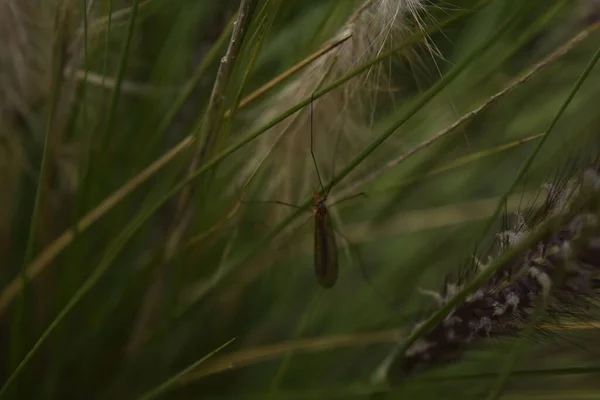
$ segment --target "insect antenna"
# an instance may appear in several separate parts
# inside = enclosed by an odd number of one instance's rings
[[[314,122],[313,113],[314,91],[311,95],[310,106],[310,149],[311,155],[315,168],[323,195],[323,199],[327,197],[329,190],[331,190],[331,185],[326,192],[322,181],[321,176],[316,159],[314,151],[314,128],[313,130]]]

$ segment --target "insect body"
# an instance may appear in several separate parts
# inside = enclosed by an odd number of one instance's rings
[[[327,197],[322,197],[316,193],[314,194],[315,204],[313,210],[315,223],[314,238],[314,267],[317,280],[320,285],[325,288],[331,288],[337,281],[339,267],[337,245],[335,238],[332,222],[325,202]]]
[[[335,230],[326,203],[327,198],[332,186],[330,186],[325,190],[314,152],[313,121],[313,103],[311,100],[310,107],[310,151],[321,190],[322,195],[315,192],[313,196],[314,200],[313,210],[314,222],[314,268],[316,277],[318,282],[322,287],[327,289],[333,287],[338,279],[339,265],[338,249],[335,237]],[[274,203],[298,209],[302,208],[300,206],[281,201],[259,201],[263,203]],[[337,201],[335,204],[366,194],[362,193],[358,193]]]

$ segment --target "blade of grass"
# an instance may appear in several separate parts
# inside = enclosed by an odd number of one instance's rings
[[[59,7],[55,16],[55,28],[52,53],[50,99],[47,107],[45,128],[40,171],[37,182],[33,207],[26,242],[26,248],[20,273],[17,278],[23,288],[18,300],[10,329],[10,342],[8,362],[8,371],[18,368],[18,360],[22,357],[21,352],[22,343],[26,337],[25,320],[28,292],[28,281],[26,271],[26,266],[32,258],[35,251],[35,245],[42,200],[46,187],[47,172],[49,167],[50,140],[53,134],[53,127],[60,96],[61,71],[66,62],[65,53],[67,39],[66,8]],[[15,394],[18,398],[18,382]]]
[[[336,183],[341,181],[346,176],[397,129],[446,86],[465,68],[470,65],[470,61],[474,59],[484,52],[492,43],[500,37],[500,33],[512,24],[519,11],[518,9],[496,30],[495,34],[486,39],[460,62],[453,67],[446,75],[425,93],[389,128],[382,133],[341,171],[335,176],[325,188],[325,192]],[[312,197],[297,206],[301,207],[288,216],[278,225],[266,235],[261,238],[249,249],[239,253],[238,257],[231,261],[232,266],[227,269],[234,269],[251,257],[261,248],[272,240],[290,224],[303,214],[305,209],[309,207],[313,202]],[[177,314],[177,318],[183,318],[193,305],[193,303],[182,306]],[[324,92],[326,93],[326,88],[321,91],[317,91],[314,95],[309,97],[307,103],[316,98]]]
[[[174,102],[172,107],[167,113],[161,122],[158,129],[159,133],[164,132],[172,123],[178,112],[197,86],[209,67],[214,61],[218,54],[218,52],[227,41],[231,34],[234,24],[237,19],[237,14],[232,17],[227,26],[222,32],[217,40],[205,56],[193,75],[185,85],[183,90]]]
[[[190,147],[193,138],[186,137],[174,147],[105,199],[93,210],[84,216],[74,225],[73,229],[65,232],[39,254],[27,268],[27,276],[29,280],[35,279],[54,258],[63,250],[72,243],[77,233],[83,232],[142,184],[176,157]],[[164,132],[172,122],[180,108],[196,86],[207,69],[216,57],[217,51],[226,40],[233,24],[233,18],[228,26],[204,59],[202,63],[177,99],[169,112],[160,125],[159,132]],[[16,279],[5,288],[0,296],[0,316],[4,312],[12,300],[22,288],[20,280]],[[104,71],[107,71],[108,50],[109,42],[111,14],[108,15],[108,27],[105,42]],[[84,183],[86,174],[84,171],[83,178]],[[112,3],[108,1],[109,9]],[[148,3],[153,0],[149,0],[143,3]]]
[[[296,327],[294,334],[294,338],[301,338],[303,334],[307,329],[310,320],[323,297],[323,291],[316,293],[313,298],[309,303],[304,313],[302,313],[301,317]],[[283,355],[283,358],[271,382],[269,389],[270,393],[274,394],[278,391],[280,387],[286,372],[288,371],[294,351],[290,350]]]
[[[520,255],[525,250],[538,241],[552,228],[569,217],[568,213],[550,219],[501,256],[487,268],[479,273],[475,278],[461,289],[451,300],[446,303],[435,313],[415,330],[397,349],[396,355],[403,355],[410,345],[440,322],[469,295],[477,290],[496,272]],[[593,56],[563,103],[546,131],[544,136],[524,165],[508,191],[502,196],[494,213],[485,226],[483,233],[487,233],[497,219],[503,205],[514,188],[524,175],[553,129],[591,72],[600,57],[600,47]],[[387,371],[379,371],[378,378],[382,377],[381,373],[387,374]]]
[[[59,85],[62,75],[64,61],[62,58],[66,49],[65,39],[66,33],[62,31],[66,26],[66,21],[61,20],[65,17],[61,12],[66,10],[61,8],[58,15],[57,24],[57,42],[54,44],[61,47],[55,48],[54,54],[61,54],[54,59],[53,72],[53,81],[52,98],[50,102],[48,116],[45,143],[48,143],[51,133],[52,124],[59,93]],[[46,146],[45,144],[42,159],[42,171],[40,175],[33,213],[30,232],[24,261],[26,265],[30,260],[33,254],[34,246],[34,232],[38,216],[38,212],[43,184],[45,177],[44,171],[47,163]],[[10,375],[0,391],[0,399],[6,394],[11,385],[17,378],[19,374],[33,354],[34,353],[30,350],[20,363],[16,367]],[[128,51],[134,25],[137,6],[139,0],[134,0],[134,7],[130,21],[130,27],[125,47]],[[27,284],[27,276],[26,269],[22,268],[22,288]],[[17,343],[11,344],[11,348],[18,356],[19,350]],[[18,328],[14,334],[20,334]],[[17,327],[21,324],[15,324]]]
[[[115,87],[113,91],[107,116],[106,117],[106,126],[105,131],[99,142],[100,154],[104,154],[110,138],[110,136],[114,128],[116,120],[116,114],[121,92],[120,90],[127,65],[130,52],[130,48],[132,40],[139,3],[140,0],[134,0],[132,7],[133,7],[132,11],[130,15],[128,30],[118,68],[115,83]],[[107,53],[105,56],[105,63],[107,63],[109,58]],[[106,69],[103,73],[104,78],[107,74]],[[106,52],[108,52],[108,43],[107,43]],[[108,42],[108,32],[107,34],[107,40]]]
[[[243,99],[239,104],[239,110],[247,106],[254,101],[266,94],[277,85],[283,83],[307,66],[336,48],[352,37],[350,33],[334,42],[327,44],[317,51],[299,62],[284,72],[254,91]],[[230,109],[225,112],[225,117],[230,118],[231,109]]]
[[[325,188],[325,192],[341,181],[399,128],[414,115],[453,80],[478,57],[486,51],[504,32],[514,21],[520,10],[517,8],[507,20],[503,22],[493,35],[479,45],[469,54],[452,68],[428,90],[395,122],[364,149],[362,150],[360,154],[338,173]]]
[[[222,134],[217,139],[217,148],[221,148],[220,143],[225,143],[229,140],[232,123],[240,107],[240,101],[245,88],[246,88],[251,73],[254,69],[265,39],[274,21],[281,3],[281,0],[273,0],[270,13],[264,17],[266,21],[260,21],[257,33],[256,45],[254,47],[250,56],[250,60],[247,66],[240,85],[234,99],[232,108],[226,112],[221,118],[225,120]],[[229,118],[227,118],[227,113],[229,113]]]
[[[381,331],[351,334],[342,334],[331,336],[287,340],[283,342],[246,349],[220,357],[181,380],[182,385],[192,384],[208,376],[231,370],[232,366],[237,369],[279,358],[291,352],[318,352],[347,347],[365,346],[382,343],[394,343],[401,335],[401,331],[396,329]]]
[[[271,146],[271,147],[265,154],[262,159],[262,161],[266,160],[267,156],[273,151],[280,141],[299,119],[302,115],[299,113],[294,115],[281,132]],[[183,254],[194,246],[206,236],[206,232],[205,232],[190,239],[178,249],[175,250],[174,258]],[[243,184],[240,193],[243,193],[245,188],[249,185],[252,179],[262,164],[260,161],[254,168],[254,171],[251,173]],[[326,73],[321,79],[317,86],[317,89],[322,87],[323,84],[329,76],[332,69],[337,61],[337,55],[334,59]],[[235,207],[235,211],[242,204],[239,200]],[[232,218],[234,209],[228,215],[226,219]],[[194,296],[196,301],[200,298]],[[212,231],[211,227],[208,232]],[[218,223],[219,226],[222,223]]]
[[[178,385],[180,379],[192,371],[219,352],[232,343],[237,338],[232,338],[232,339],[223,344],[203,357],[199,360],[193,363],[176,374],[163,383],[139,397],[140,400],[147,400],[155,398],[159,396],[165,392],[173,388],[173,386]]]
[[[205,377],[246,367],[282,357],[291,352],[323,352],[346,347],[353,348],[375,344],[395,343],[405,334],[401,329],[392,329],[380,331],[351,334],[344,334],[321,337],[287,340],[283,342],[241,350],[215,359],[211,362],[180,380],[181,385],[193,384]],[[589,373],[599,371],[600,367],[587,367],[582,368],[531,370],[519,370],[511,372],[511,376],[522,374],[526,376],[541,376],[566,373],[573,370],[573,374]],[[433,381],[480,379],[492,379],[498,376],[495,372],[485,372],[476,374],[434,377],[422,376],[415,376],[414,380]],[[542,329],[551,329],[555,331],[560,331],[572,329],[580,329],[591,330],[598,329],[598,323],[592,323],[588,325],[548,324],[541,325]]]
[[[109,12],[107,16],[99,18],[91,22],[90,27],[90,32],[93,34],[100,33],[100,31],[106,28],[109,32],[111,29],[111,21],[118,20],[127,16],[130,15],[133,10],[133,5],[113,12]],[[155,2],[157,0],[144,0],[146,1],[141,1],[138,7],[138,12]],[[112,10],[112,0],[108,0],[109,5],[109,9]]]
[[[454,67],[444,78],[423,95],[419,99],[401,118],[399,122],[379,136],[375,141],[355,158],[344,170],[334,177],[328,187],[339,181],[345,176],[375,149],[380,144],[395,131],[396,127],[402,124],[418,111],[420,107],[431,99],[457,76],[461,70],[467,66],[470,60],[475,58],[487,48],[488,44],[496,40],[499,35],[495,34],[479,46],[461,62]],[[346,81],[370,68],[375,63],[369,62],[348,75],[331,84],[298,104],[280,116],[275,118],[263,128],[249,134],[238,143],[226,149],[187,178],[178,185],[160,201],[154,206],[157,210],[167,199],[183,187],[190,181],[210,169],[222,159],[243,146],[245,142],[249,142],[262,133],[310,103],[314,99],[318,98]],[[298,210],[291,214],[266,235],[259,239],[251,249],[239,253],[240,255],[232,260],[231,265],[240,265],[257,251],[273,239],[302,214],[313,201],[312,197],[302,204]],[[181,318],[190,307],[188,305],[178,311],[177,317]],[[509,19],[497,30],[500,32],[511,23],[513,19]],[[380,57],[385,57],[391,55],[387,53]]]
[[[544,134],[541,134],[530,136],[525,138],[512,141],[495,147],[490,149],[484,150],[469,154],[451,161],[426,173],[406,179],[399,184],[386,187],[382,189],[371,191],[368,193],[374,193],[390,191],[398,192],[405,187],[424,180],[456,169],[505,151],[519,147],[541,138]]]
[[[104,54],[103,61],[104,59],[102,70],[102,78],[101,85],[104,86],[105,84],[105,79],[108,73],[108,66],[110,47],[110,39],[113,17],[112,11],[113,7],[112,0],[108,0],[108,7],[107,26],[107,30],[104,39]],[[115,85],[115,90],[119,89]]]
[[[139,186],[183,151],[189,148],[192,142],[191,138],[187,138],[131,180],[103,201],[103,202],[77,222],[72,230],[68,230],[56,239],[53,243],[48,246],[28,265],[26,273],[28,280],[35,279],[51,262],[60,252],[69,246],[74,240],[76,235],[86,230]],[[0,315],[6,311],[10,303],[19,293],[24,288],[21,279],[15,279],[8,286],[4,288],[0,297]]]
[[[63,372],[65,363],[66,345],[68,341],[67,329],[63,329],[57,333],[56,341],[52,347],[53,357],[52,368],[49,368],[46,374],[47,390],[46,398],[50,399],[55,397],[60,384],[60,379]],[[81,85],[81,112],[80,116],[82,126],[88,127],[88,98],[87,93],[89,53],[88,44],[88,19],[90,10],[93,6],[93,1],[91,1],[88,9],[88,0],[81,0],[81,14],[83,18],[83,77]],[[80,165],[81,176],[77,190],[73,217],[73,225],[83,214],[85,205],[85,196],[89,183],[88,175],[92,146],[92,132],[91,129],[84,143],[83,158]],[[67,259],[64,266],[59,273],[59,281],[56,289],[57,297],[57,304],[68,299],[68,288],[73,278],[71,277],[75,262],[71,254]],[[53,310],[59,311],[58,306],[54,306]]]
[[[50,335],[62,321],[88,292],[97,284],[109,267],[112,262],[116,259],[120,252],[131,238],[154,213],[157,210],[153,208],[148,211],[138,213],[138,216],[124,229],[120,235],[115,238],[107,250],[102,260],[58,314],[15,369],[0,390],[0,399],[4,395],[23,369]]]
[[[566,5],[570,1],[566,0],[560,0],[543,15],[535,21],[535,23],[531,25],[519,39],[514,42],[513,46],[502,54],[497,55],[494,56],[496,64],[501,64],[510,58],[526,45],[532,41],[541,30],[547,26]],[[487,73],[479,79],[473,82],[473,86],[480,85],[483,81],[489,77],[489,73]]]
[[[218,140],[219,130],[228,89],[243,46],[252,21],[255,9],[258,4],[258,0],[241,0],[227,51],[221,61],[206,111],[202,119],[201,129],[195,132],[195,139],[196,147],[188,169],[188,175],[192,174],[199,164],[201,165],[204,158],[212,149],[214,142]],[[174,254],[191,220],[193,208],[191,201],[194,195],[194,187],[188,185],[182,189],[178,199],[174,219],[171,225],[163,252],[162,261],[154,271],[152,280],[144,296],[143,306],[137,318],[131,335],[127,345],[127,354],[133,354],[145,340],[148,330],[148,326],[153,319],[157,304],[162,300],[163,287],[165,283],[164,277],[170,265]]]
[[[215,140],[214,146],[217,150],[229,141],[231,126],[237,112],[239,102],[248,82],[249,78],[253,71],[264,43],[264,40],[268,34],[274,22],[279,10],[281,4],[281,0],[271,0],[264,4],[263,8],[257,16],[255,26],[257,26],[252,35],[250,43],[254,44],[248,56],[249,60],[242,59],[243,62],[236,63],[232,76],[237,76],[244,70],[241,82],[234,97],[232,111],[229,118],[220,117],[219,126],[220,133]],[[170,293],[180,293],[185,280],[181,276],[181,270],[178,270],[180,277],[175,277],[170,289]],[[213,170],[204,182],[204,193],[208,193],[212,192],[211,187],[214,181],[214,177],[215,171]],[[176,243],[170,251],[169,256],[170,262],[179,254],[180,243]],[[167,314],[171,315],[178,296],[172,296],[173,301],[169,302]],[[202,210],[206,200],[204,196],[194,207]],[[233,92],[233,88],[227,92]],[[186,222],[192,218],[186,218]]]
[[[250,25],[258,0],[241,0],[238,12],[238,17],[233,30],[228,50],[221,61],[221,66],[218,71],[202,126],[202,130],[197,133],[198,157],[199,161],[192,163],[192,170],[195,166],[200,164],[202,159],[210,148],[217,134],[216,129],[217,125],[221,119],[223,112],[223,103],[225,96],[226,89],[229,84],[234,67],[243,45],[245,36]]]
[[[535,157],[539,152],[544,142],[573,99],[585,80],[591,72],[597,62],[600,58],[600,46],[586,67],[584,71],[580,76],[571,92],[548,127],[546,133],[521,170],[510,189],[505,195],[506,198],[512,191],[531,165]],[[487,398],[490,400],[495,400],[500,397],[504,389],[512,368],[517,360],[522,348],[524,345],[524,337],[519,338],[517,342],[513,347],[504,361],[503,367]],[[536,314],[545,314],[546,307],[542,307],[540,312],[537,309],[532,319],[531,325],[527,330],[530,334],[533,330],[533,321],[540,317]],[[564,275],[564,265],[558,272]],[[499,204],[495,213],[497,215],[499,214],[500,204]],[[578,246],[574,246],[574,251],[577,251]],[[548,301],[545,297],[542,304]],[[555,286],[553,283],[551,290],[554,290]],[[487,226],[491,226],[490,222]],[[552,282],[556,281],[553,278]]]
[[[600,372],[600,367],[596,366],[590,367],[581,367],[563,368],[524,370],[514,370],[511,372],[511,376],[518,376],[522,378],[539,377],[570,375],[591,374]],[[493,379],[497,377],[497,373],[493,372],[482,372],[484,373],[472,374],[465,374],[453,376],[433,377],[415,377],[415,379],[426,381],[441,381],[466,380]]]
[[[544,136],[538,144],[526,162],[525,162],[516,178],[510,188],[506,192],[500,201],[495,212],[482,232],[482,236],[487,234],[501,211],[502,205],[504,201],[510,194],[525,175],[539,151],[550,135],[550,133],[556,125],[558,121],[582,85],[585,80],[589,75],[600,57],[600,48],[594,55],[574,86],[569,95],[557,113],[547,129]],[[595,24],[600,26],[600,23]]]

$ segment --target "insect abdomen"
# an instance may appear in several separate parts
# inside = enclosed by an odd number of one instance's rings
[[[338,256],[334,233],[330,218],[326,209],[321,205],[315,214],[315,233],[314,254],[315,274],[320,285],[325,288],[330,288],[336,283],[338,276]]]

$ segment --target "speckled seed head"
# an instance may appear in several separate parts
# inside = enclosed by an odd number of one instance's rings
[[[528,248],[504,268],[494,273],[488,281],[456,308],[440,323],[418,339],[407,349],[402,357],[397,357],[388,369],[388,375],[404,376],[424,369],[460,358],[466,350],[491,338],[518,335],[531,318],[539,299],[546,300],[550,312],[556,315],[577,307],[591,306],[589,300],[598,295],[600,264],[600,227],[598,215],[600,195],[600,179],[596,169],[589,169],[577,179],[562,185],[549,186],[547,208],[543,217],[529,220],[522,215],[517,216],[514,228],[500,233],[496,252],[489,257],[487,263],[476,262],[479,268],[483,269],[530,233],[528,224],[544,222],[544,218],[569,211],[569,218],[550,232],[541,240]],[[460,284],[447,282],[441,292],[435,296],[440,307],[447,303],[461,288]]]

